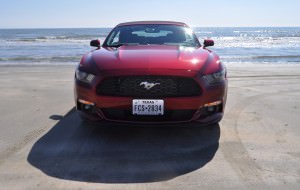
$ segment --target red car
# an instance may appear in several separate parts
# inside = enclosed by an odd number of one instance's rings
[[[214,45],[213,40],[205,40],[202,46],[193,32],[186,24],[178,22],[147,21],[143,22],[131,22],[118,24],[109,34],[101,47],[99,40],[92,40],[90,45],[98,48],[83,56],[75,74],[75,97],[76,107],[84,117],[93,120],[99,120],[117,122],[140,123],[178,123],[195,121],[204,124],[211,124],[219,122],[223,116],[227,93],[227,86],[226,69],[217,55],[205,47]]]

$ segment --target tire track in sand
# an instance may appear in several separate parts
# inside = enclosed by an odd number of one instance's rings
[[[4,161],[12,155],[25,147],[26,145],[35,140],[51,128],[50,125],[46,125],[38,129],[31,131],[25,135],[17,142],[13,144],[8,146],[3,152],[0,152],[0,165],[2,165]],[[66,111],[65,112],[64,117],[68,116],[70,114],[75,111],[75,108],[70,109],[72,110]]]
[[[225,114],[227,116],[224,119],[222,133],[223,131],[224,142],[220,144],[220,147],[226,160],[231,166],[239,177],[244,181],[249,183],[252,187],[253,184],[263,186],[267,189],[267,185],[264,183],[262,175],[263,170],[260,167],[251,157],[248,152],[246,148],[245,148],[239,135],[238,126],[238,121],[242,112],[255,101],[265,98],[269,96],[280,95],[288,93],[300,92],[300,90],[296,90],[292,91],[281,91],[274,93],[263,93],[246,98],[239,102],[234,106]]]

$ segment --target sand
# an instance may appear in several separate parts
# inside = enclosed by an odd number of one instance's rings
[[[179,127],[165,126],[150,126],[146,127],[120,126],[109,125],[105,126],[95,126],[90,124],[82,123],[76,111],[74,111],[73,86],[74,66],[40,66],[24,67],[18,66],[0,67],[0,174],[0,189],[123,189],[267,189],[300,189],[300,110],[300,66],[294,65],[246,65],[240,66],[228,64],[229,83],[228,100],[224,119],[216,126],[200,127],[196,125],[184,125]]]

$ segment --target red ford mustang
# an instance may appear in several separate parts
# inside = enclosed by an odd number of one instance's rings
[[[200,44],[195,34],[186,24],[177,22],[148,21],[144,22],[130,22],[117,25],[108,35],[101,47],[99,40],[92,40],[90,45],[98,48],[83,56],[75,74],[75,97],[76,107],[84,118],[107,121],[137,123],[175,123],[196,121],[205,124],[217,123],[222,119],[226,102],[227,86],[226,69],[216,54],[205,47],[214,45],[213,40],[205,40],[203,45]]]

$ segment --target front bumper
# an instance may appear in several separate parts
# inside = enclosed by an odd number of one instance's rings
[[[104,78],[98,78],[90,85],[83,84],[75,79],[75,86],[74,90],[76,107],[84,117],[90,120],[99,121],[103,120],[104,121],[130,123],[156,124],[179,123],[198,122],[202,124],[210,124],[219,122],[222,119],[226,102],[227,90],[227,79],[213,86],[208,85],[204,80],[199,80],[196,75],[194,78],[202,89],[201,95],[193,97],[176,97],[158,98],[164,100],[165,114],[164,116],[133,116],[131,112],[132,110],[132,99],[139,99],[139,97],[126,97],[104,96],[97,95],[96,91],[96,87]],[[84,105],[84,101],[92,103],[92,105]]]

